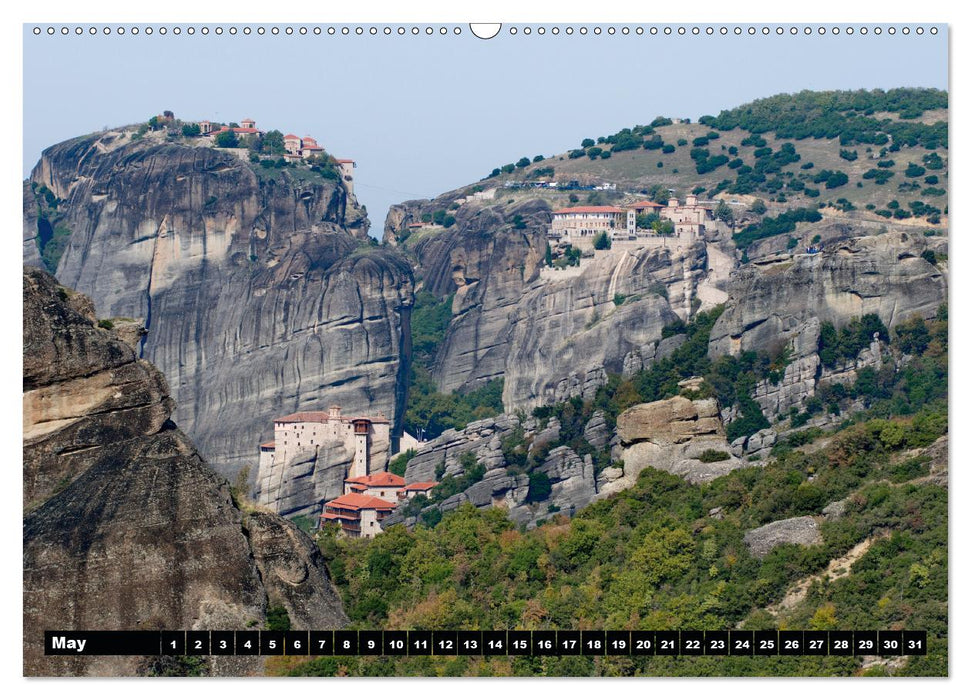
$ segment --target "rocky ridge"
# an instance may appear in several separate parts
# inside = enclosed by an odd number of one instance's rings
[[[562,443],[561,427],[555,416],[543,421],[520,414],[507,414],[470,423],[463,431],[449,430],[420,448],[406,466],[405,479],[409,482],[438,480],[466,475],[462,456],[471,453],[484,472],[480,481],[426,509],[451,510],[467,502],[481,508],[495,506],[506,508],[511,521],[530,527],[558,512],[570,515],[592,502],[634,485],[638,474],[648,466],[667,471],[694,483],[709,481],[745,464],[730,452],[715,399],[691,400],[678,395],[670,399],[634,406],[618,416],[615,433],[612,438],[602,411],[595,411],[583,428],[583,437],[591,449],[581,457],[573,447]],[[549,494],[542,498],[530,498],[530,475],[513,469],[508,454],[517,442],[527,446],[527,454],[543,457],[529,474],[541,474],[549,480]],[[612,465],[596,470],[593,454],[609,446]],[[417,522],[417,516],[405,516],[400,508],[384,525]],[[685,388],[690,389],[701,380],[686,380]]]

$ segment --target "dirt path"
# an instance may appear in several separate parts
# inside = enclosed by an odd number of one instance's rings
[[[800,580],[791,586],[781,601],[767,607],[766,611],[776,616],[792,609],[805,599],[811,585],[824,577],[834,580],[844,577],[850,573],[850,567],[867,552],[873,543],[890,535],[890,530],[875,533],[850,549],[845,555],[831,561],[823,571]]]

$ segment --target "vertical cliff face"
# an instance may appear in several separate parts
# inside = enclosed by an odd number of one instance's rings
[[[556,403],[578,395],[589,400],[605,381],[607,371],[622,372],[626,362],[634,360],[642,366],[651,362],[659,352],[663,327],[689,314],[694,291],[706,268],[705,245],[700,243],[686,248],[637,249],[603,253],[574,277],[560,280],[554,276],[534,285],[524,293],[509,318],[510,329],[507,341],[503,401],[507,409]]]
[[[424,289],[441,298],[454,294],[449,332],[436,360],[432,373],[441,391],[448,392],[473,388],[503,375],[508,354],[509,320],[527,287],[538,278],[545,248],[549,208],[544,201],[533,200],[512,207],[469,201],[451,212],[456,220],[453,226],[417,232],[401,244],[414,255]],[[399,242],[407,224],[421,220],[421,215],[448,206],[449,201],[431,202],[392,208],[386,228],[386,240]]]
[[[794,407],[801,408],[822,380],[830,381],[818,354],[821,323],[828,322],[839,328],[867,314],[876,314],[889,329],[915,315],[927,318],[934,316],[942,302],[947,299],[947,263],[932,263],[921,254],[928,250],[940,255],[947,252],[947,239],[903,233],[886,233],[874,236],[861,236],[835,242],[818,254],[790,256],[740,268],[727,288],[730,298],[725,311],[712,328],[709,347],[710,358],[752,350],[774,354],[787,347],[791,359],[778,383],[760,382],[753,395],[770,419]],[[851,367],[880,364],[880,345],[850,363]]]
[[[947,241],[912,234],[898,233],[853,238],[836,244],[815,255],[797,255],[763,265],[748,265],[739,270],[728,289],[732,301],[712,329],[709,354],[713,357],[754,349],[765,349],[784,341],[815,319],[831,322],[838,326],[869,313],[877,314],[887,326],[891,327],[915,314],[930,318],[947,295],[946,270],[920,256],[929,245],[943,253]]]
[[[134,142],[124,130],[75,139],[46,149],[25,190],[25,262],[35,262],[37,222],[31,209],[41,187],[50,191],[60,232],[69,231],[69,240],[56,268],[59,281],[93,297],[102,316],[140,318],[149,331],[139,352],[164,372],[179,407],[176,418],[216,468],[228,473],[256,461],[256,444],[270,435],[272,415],[337,402],[354,412],[384,411],[397,424],[404,399],[397,381],[405,365],[407,319],[412,299],[410,265],[394,252],[375,248],[366,233],[367,221],[341,182],[305,170],[263,168],[251,165],[233,151],[168,143],[149,136]],[[41,201],[41,228],[52,209]]]
[[[284,605],[295,625],[326,628],[348,622],[313,541],[289,523],[272,514],[240,512],[232,500],[228,484],[206,465],[184,434],[169,419],[172,405],[163,376],[114,333],[95,326],[90,301],[59,286],[49,274],[30,268],[24,274],[24,452],[25,515],[23,531],[24,671],[26,675],[135,675],[149,672],[154,659],[134,657],[44,657],[43,631],[53,629],[236,629],[265,623],[267,606]],[[260,672],[259,660],[211,657],[204,670],[209,674],[232,675]]]

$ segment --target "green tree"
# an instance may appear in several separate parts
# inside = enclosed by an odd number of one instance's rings
[[[200,126],[196,123],[189,124],[183,124],[181,131],[182,135],[186,137],[197,137],[201,134],[201,130]]]
[[[766,205],[764,201],[760,199],[756,199],[755,201],[749,209],[749,211],[757,216],[762,216],[766,213],[767,209]]]
[[[674,223],[667,219],[658,219],[652,223],[651,227],[658,235],[667,236],[673,235],[675,228]]]
[[[611,246],[611,240],[609,236],[606,232],[600,232],[595,238],[593,244],[595,250],[608,250]]]
[[[656,213],[653,212],[648,214],[638,214],[636,217],[636,228],[646,230],[652,228],[652,224],[660,218]]]
[[[531,161],[528,157],[523,157],[518,160],[515,164],[517,168],[523,168],[529,165]]]
[[[215,146],[223,148],[236,148],[238,145],[238,138],[236,133],[230,129],[226,131],[223,131],[217,134],[215,138]]]
[[[715,218],[726,223],[733,222],[734,220],[734,213],[731,207],[723,200],[720,200],[714,212]]]
[[[286,152],[284,142],[284,135],[278,130],[270,130],[262,137],[261,148],[262,152],[273,155],[282,155]]]

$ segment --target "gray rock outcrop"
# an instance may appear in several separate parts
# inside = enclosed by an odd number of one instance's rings
[[[822,535],[817,522],[812,516],[801,516],[773,522],[754,529],[747,532],[743,538],[752,555],[759,558],[766,556],[772,549],[778,545],[786,543],[809,546],[823,543]]]
[[[178,405],[175,417],[217,470],[232,474],[242,465],[255,466],[258,444],[270,438],[272,416],[339,403],[349,412],[384,412],[397,426],[403,406],[412,282],[410,264],[394,251],[372,247],[364,214],[339,180],[304,178],[250,164],[230,150],[189,146],[163,141],[151,132],[137,142],[123,129],[74,139],[48,148],[31,174],[30,183],[48,188],[56,198],[59,225],[71,233],[57,268],[58,280],[92,297],[103,317],[140,318],[148,330],[139,351],[165,374]],[[38,220],[29,221],[28,211],[35,193],[25,186],[25,263],[37,260],[28,242],[37,236]]]
[[[770,421],[794,408],[802,410],[807,399],[813,396],[820,383],[853,382],[858,369],[865,366],[879,367],[882,350],[878,343],[860,353],[860,357],[835,369],[823,368],[818,355],[820,324],[827,321],[839,328],[869,313],[877,314],[889,329],[914,315],[932,317],[947,294],[947,272],[919,256],[927,245],[923,237],[897,232],[878,235],[850,237],[846,231],[815,255],[787,254],[774,261],[740,267],[727,288],[731,300],[711,331],[708,355],[713,359],[725,354],[735,355],[751,349],[773,357],[788,348],[790,359],[779,382],[760,381],[752,395]]]
[[[686,249],[638,249],[600,254],[574,278],[543,280],[527,289],[510,317],[503,401],[506,410],[555,403],[578,395],[589,401],[607,378],[607,371],[627,372],[648,366],[657,357],[665,357],[683,340],[683,336],[661,339],[663,327],[687,316],[692,290],[705,270],[705,245],[697,244]],[[624,298],[619,307],[614,301]]]
[[[468,502],[480,509],[493,506],[505,508],[511,521],[533,528],[537,521],[561,512],[570,515],[595,500],[605,481],[604,474],[610,472],[609,476],[622,476],[622,470],[605,468],[598,480],[591,455],[580,456],[568,446],[560,445],[550,448],[550,443],[558,440],[559,424],[552,417],[543,428],[535,418],[521,419],[514,414],[504,414],[494,418],[473,422],[461,431],[450,430],[423,446],[407,464],[405,478],[407,482],[436,480],[439,474],[460,477],[465,473],[462,464],[462,456],[471,452],[485,472],[482,479],[438,504],[427,506],[446,512]],[[550,482],[549,496],[529,502],[530,475],[511,470],[502,449],[503,440],[516,436],[519,430],[526,445],[526,454],[532,455],[547,450],[532,473],[544,475]],[[398,511],[384,522],[388,525],[401,522],[412,524],[417,519],[405,517]]]
[[[24,674],[32,676],[139,675],[147,673],[158,659],[126,656],[58,657],[42,654],[45,629],[114,630],[258,629],[265,624],[267,606],[282,605],[296,624],[313,628],[341,627],[348,622],[314,542],[275,514],[242,512],[234,503],[228,484],[209,468],[186,437],[169,418],[173,406],[163,375],[111,332],[95,326],[89,301],[62,287],[47,273],[29,267],[24,274],[24,456],[25,514],[23,524]],[[255,657],[208,657],[204,672],[214,675],[249,675],[260,671],[263,662]]]

